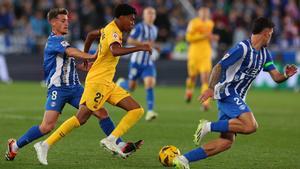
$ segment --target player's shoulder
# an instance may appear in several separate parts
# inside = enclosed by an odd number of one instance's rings
[[[121,33],[120,29],[118,28],[114,20],[112,21],[105,26],[104,31],[105,32],[112,32]]]
[[[190,23],[198,23],[202,21],[197,17],[196,17],[192,19],[191,18]]]

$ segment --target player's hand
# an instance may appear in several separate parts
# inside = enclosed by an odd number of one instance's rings
[[[284,69],[284,75],[287,79],[288,78],[292,76],[297,73],[297,66],[292,64],[293,65],[286,65]]]
[[[150,53],[151,56],[152,52],[152,49],[150,45],[148,44],[144,44],[140,46],[139,46],[142,51],[146,51]]]
[[[200,96],[199,96],[198,100],[202,103],[209,99],[209,98],[213,97],[214,93],[214,91],[213,90],[209,88],[210,89],[208,89]]]

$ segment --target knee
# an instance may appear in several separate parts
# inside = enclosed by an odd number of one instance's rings
[[[50,132],[55,128],[55,124],[50,123],[46,124],[42,123],[40,126],[40,131],[44,134],[46,134]]]
[[[142,117],[144,114],[144,109],[141,107],[139,107],[139,108],[132,110],[138,117]]]
[[[139,109],[139,113],[137,113],[141,116],[145,115],[144,114],[144,110],[141,106]]]
[[[244,130],[244,134],[250,134],[256,132],[258,127],[258,124],[255,122],[254,124],[248,125],[246,126]]]
[[[109,117],[107,110],[103,108],[104,109],[100,109],[99,111],[94,112],[94,115],[100,120],[105,119]]]

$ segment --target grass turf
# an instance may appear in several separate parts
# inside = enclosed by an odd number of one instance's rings
[[[171,144],[176,146],[180,149],[182,153],[195,148],[192,142],[194,132],[200,118],[206,118],[210,120],[217,120],[217,110],[214,103],[210,112],[201,112],[195,97],[191,104],[186,104],[183,99],[184,91],[184,87],[157,87],[155,91],[156,93],[156,110],[159,114],[158,119],[149,123],[143,119],[123,137],[126,140],[132,140],[145,139],[145,145],[128,159],[124,160],[112,156],[99,146],[99,140],[105,136],[99,128],[96,118],[92,117],[85,125],[74,131],[55,145],[49,152],[48,157],[49,166],[42,166],[38,163],[32,143],[21,149],[16,159],[12,162],[4,160],[4,155],[8,138],[18,138],[32,126],[40,123],[43,116],[44,108],[44,103],[46,99],[46,89],[41,87],[39,83],[18,82],[11,85],[0,85],[0,151],[3,155],[0,164],[1,169],[15,168],[30,169],[46,168],[65,169],[73,168],[80,169],[136,169],[141,168],[145,169],[164,168],[158,161],[158,152],[162,146]],[[208,159],[191,164],[191,168],[212,169],[220,168],[225,169],[300,169],[300,164],[299,160],[300,154],[300,108],[299,101],[300,97],[299,93],[294,93],[287,91],[269,91],[251,90],[246,101],[254,113],[259,125],[259,129],[255,134],[247,135],[238,135],[235,143],[232,148],[228,151]],[[113,120],[117,123],[124,114],[124,110],[106,105]],[[57,124],[57,127],[65,120],[76,112],[76,109],[66,106]],[[133,97],[146,107],[145,102],[145,93],[142,88],[138,88],[138,90],[133,93]],[[217,134],[209,134],[204,141],[205,142],[217,137]]]

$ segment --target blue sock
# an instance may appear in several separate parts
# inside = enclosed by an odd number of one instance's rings
[[[110,118],[111,117],[108,117],[99,121],[99,124],[104,133],[105,133],[108,137],[111,133],[115,128],[114,124]],[[121,138],[120,138],[118,138],[116,142],[117,144],[123,141],[122,140]]]
[[[39,126],[34,126],[32,127],[22,136],[18,139],[16,143],[19,148],[21,148],[26,145],[39,138],[43,136],[44,134],[40,132]]]
[[[207,158],[207,154],[205,153],[204,149],[200,147],[201,148],[199,148],[192,150],[189,152],[183,155],[187,158],[187,160],[190,162],[192,162]]]
[[[216,122],[211,122],[211,131],[218,132],[228,132],[229,130],[229,124],[228,120],[220,120]]]
[[[125,80],[120,83],[120,87],[121,87],[126,90],[129,91],[129,81],[127,80]]]
[[[153,88],[150,88],[146,89],[147,94],[146,95],[148,110],[148,111],[152,111],[154,106],[154,92]]]

